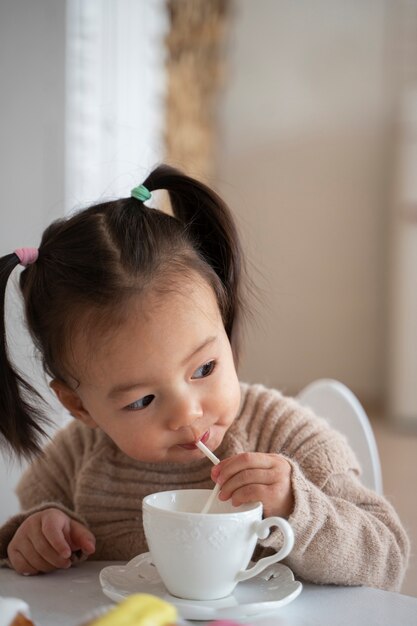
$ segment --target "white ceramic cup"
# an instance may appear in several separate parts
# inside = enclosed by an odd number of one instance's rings
[[[284,518],[270,517],[262,520],[262,506],[260,502],[234,507],[230,501],[224,502],[216,499],[209,512],[202,515],[201,511],[210,494],[211,490],[176,490],[156,493],[146,496],[143,501],[143,518],[144,530],[153,562],[167,590],[174,596],[195,600],[210,600],[222,598],[232,593],[237,583],[257,575],[268,566],[286,557],[293,547],[294,539],[292,528]],[[265,539],[273,526],[279,527],[283,536],[283,544],[280,550],[272,555],[261,559],[250,568],[246,570],[259,539]]]

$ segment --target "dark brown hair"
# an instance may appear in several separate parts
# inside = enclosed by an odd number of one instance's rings
[[[214,290],[236,362],[239,354],[239,332],[243,306],[241,292],[242,260],[238,234],[230,211],[218,195],[205,185],[166,165],[161,165],[154,170],[143,183],[149,191],[164,189],[168,191],[173,215],[147,207],[140,201],[131,197],[92,206],[69,217],[55,221],[44,231],[37,261],[23,270],[20,279],[28,328],[42,359],[45,372],[52,377],[64,380],[68,373],[68,347],[74,326],[83,314],[90,314],[110,323],[132,295],[141,294],[145,288],[171,281],[171,286],[192,272],[197,272]],[[33,399],[38,393],[16,370],[9,359],[6,340],[4,300],[8,278],[20,260],[13,253],[0,258],[0,301],[2,324],[0,352],[1,387],[0,392],[0,440],[19,456],[28,456],[39,451],[45,417]]]

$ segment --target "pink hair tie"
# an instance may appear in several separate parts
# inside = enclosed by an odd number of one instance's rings
[[[21,265],[26,266],[35,263],[38,258],[39,252],[37,248],[19,248],[13,251],[19,259]]]

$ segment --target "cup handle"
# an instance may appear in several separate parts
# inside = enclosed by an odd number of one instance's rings
[[[294,533],[292,528],[286,520],[280,517],[269,517],[257,523],[255,528],[255,532],[260,539],[265,539],[268,535],[272,526],[278,526],[283,533],[284,539],[283,545],[279,551],[267,557],[265,557],[256,562],[250,569],[239,571],[236,577],[237,581],[240,582],[251,578],[255,576],[265,569],[266,567],[279,561],[286,557],[292,550],[294,543]]]

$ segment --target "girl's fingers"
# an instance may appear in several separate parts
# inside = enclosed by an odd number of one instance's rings
[[[284,486],[283,488],[275,483],[269,485],[253,483],[239,487],[228,496],[221,491],[219,497],[222,501],[230,499],[234,506],[256,502],[261,502],[263,505],[263,514],[265,518],[273,515],[285,517],[290,515],[294,506],[292,491]]]
[[[53,571],[60,568],[52,564],[45,559],[43,554],[38,551],[38,547],[32,544],[32,549],[26,557],[30,565],[34,568],[39,572],[45,573]]]
[[[237,454],[222,461],[212,469],[212,476],[221,486],[234,475],[244,470],[251,469],[270,469],[273,465],[274,461],[273,457],[277,457],[278,455],[265,454],[259,453],[247,453]]]
[[[237,489],[232,493],[230,497],[233,505],[238,506],[249,503],[258,502],[264,502],[271,498],[271,495],[269,491],[270,487],[260,484],[249,484]],[[273,499],[276,501],[276,498]]]
[[[15,549],[11,549],[8,553],[8,557],[11,565],[16,572],[22,575],[33,575],[39,572],[31,565],[23,554],[19,550]]]
[[[85,555],[92,555],[95,551],[95,538],[93,534],[84,526],[80,523],[74,520],[70,520],[70,532],[69,541],[73,550],[77,550],[81,549]]]
[[[224,466],[219,465],[219,470],[216,479],[222,490],[225,488],[229,489],[230,484],[235,485],[239,484],[243,485],[252,482],[257,482],[267,484],[271,484],[276,481],[280,480],[281,475],[285,476],[288,472],[288,464],[286,460],[276,454],[244,453],[228,459]]]
[[[20,573],[34,574],[40,572],[48,572],[56,569],[67,568],[71,565],[71,550],[63,534],[63,529],[69,517],[60,511],[51,509],[36,513],[26,519],[16,532],[8,547],[8,554],[11,565]]]
[[[41,554],[38,553],[36,548],[32,543],[28,536],[20,539],[18,548],[12,549],[8,553],[11,563],[18,573],[25,574],[36,574],[40,572],[48,572],[56,569],[55,567],[45,561]]]
[[[278,515],[287,516],[292,512],[294,505],[294,499],[291,481],[291,465],[282,455],[270,453],[243,453],[229,458],[216,465],[217,475],[215,479],[221,488],[219,496],[220,500],[231,500],[234,506],[246,503],[258,501],[262,501],[264,515]]]
[[[71,556],[71,548],[66,538],[65,534],[69,532],[69,519],[66,515],[59,511],[52,511],[50,515],[46,515],[42,517],[41,528],[42,534],[47,540],[50,545],[59,556],[64,559],[69,559]]]
[[[221,486],[220,497],[221,500],[227,500],[232,494],[238,490],[248,486],[263,485],[274,485],[277,481],[278,477],[274,471],[261,469],[245,469],[234,475]]]
[[[30,540],[36,553],[40,555],[45,563],[49,565],[51,569],[64,569],[70,567],[71,563],[70,558],[72,552],[68,549],[69,556],[65,557],[58,553],[51,543],[49,542],[49,538],[44,535],[41,528],[30,539]],[[40,571],[46,571],[45,569]]]

